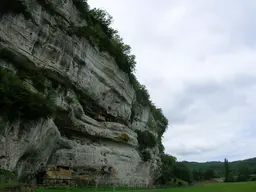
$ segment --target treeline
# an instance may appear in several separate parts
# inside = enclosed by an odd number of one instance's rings
[[[224,174],[225,176],[225,182],[239,182],[252,181],[256,181],[256,158],[247,160],[241,161],[239,161],[231,163],[226,159],[224,161],[224,166],[225,170]]]
[[[178,162],[176,158],[176,157],[170,155],[164,154],[161,157],[162,164],[161,169],[161,173],[160,177],[156,180],[156,184],[159,185],[164,185],[173,186],[177,185],[179,186],[183,185],[187,185],[193,182],[193,176],[191,170],[182,162]]]
[[[161,172],[161,176],[157,180],[157,184],[162,185],[175,185],[173,181],[179,181],[181,186],[185,182],[188,184],[195,182],[199,182],[219,178],[223,179],[224,182],[239,182],[252,181],[256,181],[256,158],[248,159],[247,160],[230,162],[226,159],[222,162],[208,162],[204,163],[190,162],[184,161],[179,163],[176,158],[170,155],[165,154],[161,156],[162,163]]]
[[[183,163],[191,170],[192,170],[193,175],[193,179],[197,181],[208,180],[214,178],[225,178],[225,181],[229,182],[233,181],[234,182],[245,181],[256,180],[256,158],[250,158],[252,159],[248,159],[239,161],[230,162],[226,159],[225,158],[224,162],[219,161],[207,162],[203,163],[193,162],[188,162],[184,161]]]
[[[175,185],[179,185],[190,184],[196,181],[200,181],[209,180],[216,177],[215,171],[210,169],[206,170],[195,170],[191,169],[187,166],[185,162],[178,162],[176,158],[176,157],[170,155],[164,154],[161,157],[162,164],[161,169],[161,175],[157,180],[157,184],[162,185],[166,185],[170,186]],[[178,181],[178,183],[174,183],[174,181]],[[224,171],[224,166],[223,169]]]

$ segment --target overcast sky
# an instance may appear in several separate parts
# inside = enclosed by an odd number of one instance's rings
[[[256,0],[128,0],[88,0],[89,4],[93,7],[106,9],[114,18],[113,27],[119,31],[125,42],[130,45],[137,59],[136,75],[142,84],[146,85],[155,104],[162,108],[169,120],[170,126],[164,136],[164,144],[166,153],[176,156],[178,160],[199,161],[222,160],[226,157],[230,160],[243,159],[256,156],[256,118],[256,12]]]

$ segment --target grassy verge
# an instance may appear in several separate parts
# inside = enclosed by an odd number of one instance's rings
[[[152,192],[156,191],[167,192],[255,192],[256,190],[256,182],[247,182],[245,183],[221,183],[213,184],[201,185],[193,187],[174,188],[160,189],[138,189],[137,187],[136,191],[148,191]],[[40,188],[35,190],[38,192],[95,192],[94,188],[72,188],[52,189],[46,189]],[[136,189],[128,188],[116,188],[115,192],[116,191],[133,191]],[[106,189],[100,188],[99,187],[97,191],[113,191],[113,188],[109,187],[104,188]]]

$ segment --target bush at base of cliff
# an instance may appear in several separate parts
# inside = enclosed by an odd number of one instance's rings
[[[9,120],[14,120],[20,118],[27,120],[37,120],[41,118],[46,118],[51,116],[55,113],[56,109],[53,101],[50,97],[46,97],[41,94],[32,92],[24,85],[23,81],[16,76],[10,71],[6,69],[0,68],[0,110],[2,115]]]
[[[16,174],[10,171],[4,169],[0,169],[0,183],[4,183],[15,182],[17,181],[17,177]]]
[[[256,176],[253,176],[251,179],[251,181],[256,181]]]
[[[34,190],[35,187],[27,185],[21,184],[9,184],[11,185],[0,186],[0,191],[3,190],[5,192],[35,192],[35,188]]]
[[[177,178],[173,178],[173,180],[172,178],[170,182],[168,182],[169,187],[170,186],[180,186],[178,187],[184,186],[188,186],[188,182],[185,181]]]

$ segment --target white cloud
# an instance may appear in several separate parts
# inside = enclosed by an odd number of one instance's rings
[[[256,156],[252,148],[256,143],[256,136],[254,115],[256,111],[256,103],[255,99],[256,93],[256,42],[254,37],[256,30],[254,23],[256,4],[255,0],[172,0],[168,1],[144,0],[137,1],[113,0],[104,1],[100,0],[89,0],[89,5],[106,9],[114,18],[114,28],[118,29],[125,42],[131,46],[137,58],[137,76],[141,82],[147,86],[154,102],[163,109],[171,124],[164,136],[164,144],[167,152],[177,156],[179,160],[222,160],[225,156],[233,160]]]

